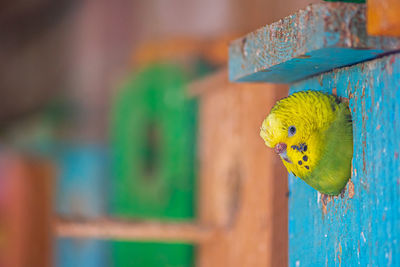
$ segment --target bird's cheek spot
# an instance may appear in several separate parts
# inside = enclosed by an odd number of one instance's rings
[[[289,163],[293,163],[286,157],[282,158],[287,162]]]

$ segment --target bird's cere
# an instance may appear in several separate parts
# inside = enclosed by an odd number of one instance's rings
[[[282,154],[280,153],[286,152],[287,146],[285,143],[278,143],[275,147],[274,149],[277,154]]]

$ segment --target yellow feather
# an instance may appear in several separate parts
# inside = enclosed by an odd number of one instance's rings
[[[336,97],[315,91],[305,91],[296,93],[277,102],[269,114],[263,122],[261,128],[260,135],[264,140],[267,146],[273,148],[279,143],[285,143],[287,146],[287,157],[292,162],[283,161],[284,164],[288,171],[301,178],[306,176],[313,171],[319,160],[324,147],[324,133],[336,118],[339,107],[339,103]],[[307,148],[306,159],[304,151],[300,154],[298,149],[299,144],[306,144]],[[288,127],[295,126],[297,132],[292,136],[288,136]]]

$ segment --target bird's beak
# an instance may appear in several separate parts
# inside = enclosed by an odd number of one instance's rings
[[[287,162],[290,163],[292,163],[288,157],[287,154],[287,145],[284,143],[279,143],[274,147],[274,151],[283,159]]]
[[[285,143],[278,143],[274,148],[275,152],[280,155],[281,153],[286,152],[287,146]]]

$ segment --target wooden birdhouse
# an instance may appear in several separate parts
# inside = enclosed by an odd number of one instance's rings
[[[245,83],[235,84],[229,82],[227,71],[223,70],[218,73],[192,85],[191,91],[199,100],[199,155],[200,159],[198,196],[199,208],[198,218],[200,225],[210,226],[216,234],[212,238],[198,247],[197,266],[285,266],[287,250],[287,175],[277,155],[265,148],[263,140],[259,137],[259,129],[266,112],[270,110],[275,102],[287,94],[287,87],[283,85]]]
[[[392,37],[376,37],[368,35],[366,29],[366,8],[365,4],[341,3],[319,3],[308,7],[275,23],[261,28],[232,43],[230,47],[229,75],[232,82],[248,81],[286,83],[290,84],[290,93],[307,90],[315,90],[337,95],[349,101],[353,122],[353,139],[354,143],[351,179],[346,188],[346,192],[338,197],[321,198],[318,192],[293,175],[289,175],[289,266],[397,266],[400,261],[399,245],[400,224],[399,215],[400,139],[397,135],[400,131],[399,117],[400,85],[400,39]]]

